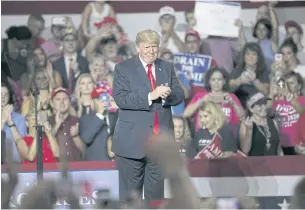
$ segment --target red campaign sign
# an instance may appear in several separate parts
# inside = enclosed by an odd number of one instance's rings
[[[221,145],[221,137],[220,135],[216,133],[213,138],[211,142],[203,149],[196,155],[194,159],[209,159],[218,157],[222,155],[223,153],[223,151]],[[234,157],[246,157],[246,155],[240,151],[238,150],[235,154],[234,152]]]

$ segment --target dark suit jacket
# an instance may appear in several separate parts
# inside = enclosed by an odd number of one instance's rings
[[[97,117],[95,112],[89,112],[91,113],[82,115],[79,121],[80,135],[87,147],[86,156],[86,160],[93,161],[103,161],[110,160],[107,150],[107,142],[108,136],[113,134],[115,124],[118,116],[117,113],[110,112],[108,115],[109,125],[107,125],[107,120],[102,120],[98,117]]]
[[[112,150],[116,155],[129,158],[140,159],[145,157],[145,145],[148,139],[152,134],[152,130],[154,118],[154,113],[158,112],[160,132],[168,132],[173,135],[173,122],[172,118],[171,107],[181,103],[184,99],[184,93],[176,76],[173,64],[158,58],[155,63],[156,86],[168,83],[168,84],[172,91],[170,96],[168,97],[163,105],[161,99],[153,101],[153,105],[149,106],[148,97],[148,93],[152,91],[152,88],[145,70],[138,56],[136,57],[126,60],[116,65],[115,70],[113,84],[113,96],[115,101],[119,108],[119,117],[115,129],[113,137]]]
[[[53,63],[53,67],[55,71],[59,72],[62,78],[63,84],[63,88],[69,89],[69,80],[65,64],[65,59],[63,55],[62,57],[57,60],[54,62]],[[81,71],[81,75],[83,73],[88,73],[89,71],[88,63],[86,59],[81,55],[78,52],[77,57],[77,61],[79,65],[79,70]],[[74,78],[73,83],[73,90],[75,87],[75,85],[78,78]]]

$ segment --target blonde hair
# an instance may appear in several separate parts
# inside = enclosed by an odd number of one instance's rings
[[[137,33],[136,40],[135,42],[138,47],[139,45],[139,44],[144,42],[153,43],[159,45],[160,43],[160,39],[161,37],[157,32],[150,29],[146,29],[148,30],[141,31]]]
[[[217,129],[218,130],[224,126],[226,118],[224,113],[220,106],[212,102],[204,102],[201,108],[200,107],[200,111],[204,111],[211,114],[214,118]]]

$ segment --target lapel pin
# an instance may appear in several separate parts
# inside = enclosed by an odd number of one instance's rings
[[[160,67],[159,70],[160,71],[161,71]]]

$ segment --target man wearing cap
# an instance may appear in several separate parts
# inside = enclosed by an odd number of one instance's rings
[[[166,6],[159,9],[159,24],[161,28],[162,40],[161,45],[161,49],[166,48],[170,50],[175,53],[179,52],[184,51],[185,47],[183,42],[182,40],[183,35],[176,32],[174,27],[175,27],[176,18],[175,17],[175,11],[172,7]]]
[[[84,57],[77,53],[77,37],[76,33],[73,28],[67,28],[64,33],[62,37],[63,51],[63,56],[53,63],[54,70],[55,70],[59,72],[62,78],[63,83],[63,87],[69,90],[71,94],[74,90],[77,78],[83,73],[89,73],[88,63]]]
[[[184,99],[184,93],[176,76],[173,64],[157,58],[159,53],[160,35],[156,32],[152,30],[145,30],[138,33],[136,39],[136,43],[139,56],[124,61],[116,65],[115,70],[113,84],[113,91],[114,99],[119,109],[119,117],[114,132],[112,150],[116,155],[116,162],[119,173],[120,195],[121,199],[125,200],[133,189],[141,192],[144,185],[144,197],[149,201],[163,198],[163,179],[157,165],[146,158],[145,148],[150,138],[153,137],[157,140],[158,136],[163,133],[167,133],[171,135],[174,142],[173,124],[171,107],[181,103]]]
[[[305,50],[302,44],[303,36],[303,30],[301,26],[299,24],[292,20],[289,20],[284,24],[286,32],[286,38],[291,37],[297,46],[298,48],[298,58],[301,64],[305,65]]]
[[[82,140],[79,135],[79,127],[78,118],[71,116],[69,112],[71,105],[69,93],[67,89],[62,88],[58,88],[53,90],[51,94],[51,105],[53,109],[55,114],[51,117],[49,121],[52,127],[52,132],[54,136],[58,141],[59,146],[60,150],[60,156],[66,155],[68,161],[82,161],[85,153],[85,146]]]
[[[111,159],[108,154],[107,148],[108,138],[110,136],[113,134],[114,128],[118,117],[117,112],[108,112],[111,108],[110,95],[110,89],[102,87],[97,87],[92,91],[91,96],[94,103],[95,111],[92,111],[88,114],[83,115],[79,120],[80,126],[80,135],[86,145],[87,145],[86,160],[91,161],[106,161]]]

